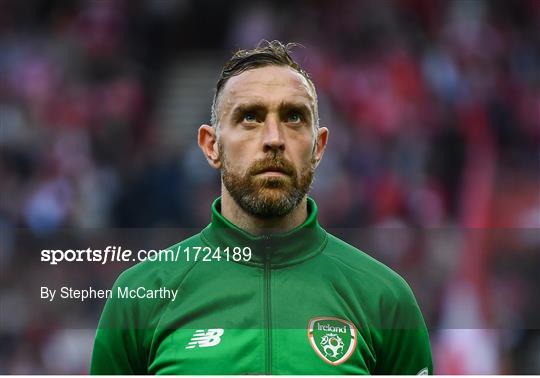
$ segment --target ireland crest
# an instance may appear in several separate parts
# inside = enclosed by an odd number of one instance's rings
[[[308,324],[308,337],[311,345],[315,352],[326,362],[332,365],[338,365],[344,362],[351,356],[355,349],[357,340],[356,328],[352,322],[334,317],[317,317],[310,320]]]

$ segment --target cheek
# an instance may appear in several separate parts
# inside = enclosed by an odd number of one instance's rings
[[[249,162],[249,157],[250,155],[244,143],[226,142],[226,147],[221,146],[222,152],[222,162],[227,165],[228,169],[236,173],[243,173],[246,169]]]
[[[312,138],[307,138],[303,140],[302,140],[300,144],[299,148],[297,148],[298,154],[299,159],[300,157],[300,161],[304,163],[304,165],[310,163],[315,152],[315,146],[314,142]]]
[[[292,158],[292,161],[296,168],[298,175],[305,171],[309,169],[313,164],[313,160],[312,147],[309,145],[302,148],[303,149],[298,149]]]

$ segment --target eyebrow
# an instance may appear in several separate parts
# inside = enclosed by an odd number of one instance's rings
[[[247,112],[255,112],[260,111],[266,108],[266,106],[261,102],[256,102],[239,104],[235,106],[231,114],[234,120],[235,119],[237,118],[241,115]]]
[[[251,111],[256,112],[261,111],[266,109],[267,107],[263,102],[259,101],[253,101],[255,102],[243,103],[239,104],[234,107],[231,114],[234,120],[244,113]],[[296,110],[309,117],[310,121],[313,117],[311,107],[301,102],[289,101],[282,101],[278,107],[280,112],[287,111]]]

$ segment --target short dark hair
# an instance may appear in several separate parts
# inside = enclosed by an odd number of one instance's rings
[[[315,97],[315,106],[314,123],[318,128],[318,115],[317,96],[315,87],[309,75],[290,55],[293,48],[300,45],[296,43],[290,43],[284,44],[277,40],[270,41],[262,40],[258,44],[254,49],[248,50],[238,50],[225,64],[218,79],[212,104],[211,115],[211,123],[214,128],[218,124],[217,110],[219,97],[226,83],[231,77],[236,76],[246,71],[271,65],[280,66],[287,66],[296,71],[304,77],[312,89]]]

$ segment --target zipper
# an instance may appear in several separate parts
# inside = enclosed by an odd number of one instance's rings
[[[265,249],[264,272],[264,278],[265,318],[266,348],[266,362],[265,371],[266,375],[272,375],[272,330],[271,326],[272,322],[271,309],[271,281],[270,256],[270,251],[271,247],[269,242],[269,238],[265,238]]]

